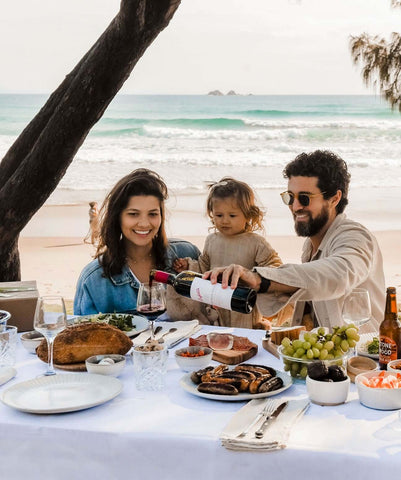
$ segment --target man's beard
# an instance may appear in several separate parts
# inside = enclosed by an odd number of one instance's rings
[[[295,222],[294,226],[296,232],[298,236],[305,237],[312,237],[320,232],[323,227],[325,226],[328,221],[329,217],[328,209],[323,206],[321,213],[314,219],[309,216],[309,220],[306,222]]]

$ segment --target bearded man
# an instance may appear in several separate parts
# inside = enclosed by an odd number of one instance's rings
[[[239,281],[258,291],[258,306],[263,315],[270,316],[283,307],[283,301],[295,304],[292,325],[305,324],[305,318],[313,319],[308,327],[317,326],[331,327],[343,324],[342,309],[345,297],[355,288],[362,288],[368,290],[370,296],[372,315],[365,331],[377,331],[382,320],[385,303],[385,284],[382,256],[376,238],[366,227],[346,217],[343,212],[348,202],[348,190],[350,178],[346,163],[340,157],[329,151],[318,150],[311,153],[302,153],[286,166],[283,173],[288,180],[288,189],[281,194],[284,203],[288,205],[294,219],[295,230],[298,236],[306,237],[302,254],[302,264],[285,264],[278,268],[256,267],[251,271],[237,265],[214,269],[204,274],[204,278],[209,278],[214,284],[220,274],[223,288],[235,288]]]

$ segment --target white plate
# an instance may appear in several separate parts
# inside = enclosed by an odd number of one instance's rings
[[[118,395],[122,390],[122,383],[116,378],[107,376],[84,373],[79,373],[75,374],[61,374],[45,377],[41,377],[19,383],[14,385],[3,392],[0,398],[3,403],[11,407],[24,412],[44,414],[70,412],[84,409],[99,405],[112,399]]]
[[[149,325],[148,320],[144,317],[138,315],[134,315],[132,320],[135,325],[134,329],[128,331],[124,331],[125,334],[130,337],[138,334],[148,329]],[[90,321],[97,318],[100,315],[105,315],[103,314],[91,314],[93,315],[76,316],[70,319],[70,322],[74,324],[78,324],[86,321]],[[112,314],[117,316],[122,315],[127,315],[125,314]],[[103,320],[99,320],[99,322],[103,322],[108,323]]]
[[[191,373],[186,374],[181,378],[180,383],[181,387],[188,392],[196,396],[202,397],[207,399],[225,401],[245,401],[253,399],[262,398],[273,396],[278,394],[284,391],[289,388],[292,384],[292,379],[289,375],[284,372],[277,371],[277,377],[280,377],[283,381],[283,385],[280,389],[269,392],[255,394],[247,393],[240,393],[237,395],[227,395],[209,394],[197,391],[197,385],[193,383],[190,377]]]
[[[360,342],[359,340],[357,349],[358,355],[364,356],[377,360],[379,359],[379,354],[370,354],[367,349],[367,344],[371,342],[373,338],[373,337],[377,337],[380,335],[377,333],[366,333],[360,335]]]

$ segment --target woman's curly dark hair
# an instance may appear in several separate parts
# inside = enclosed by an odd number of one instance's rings
[[[165,208],[164,203],[168,196],[168,192],[167,187],[163,180],[157,173],[147,169],[142,168],[133,171],[118,182],[107,196],[101,208],[101,221],[100,236],[95,258],[98,258],[103,268],[105,276],[110,277],[114,274],[121,273],[123,265],[126,263],[126,254],[120,224],[120,214],[126,207],[129,201],[130,197],[143,195],[157,197],[160,203],[161,219],[161,225],[157,234],[153,241],[153,250],[158,268],[163,268],[165,263],[165,258],[167,246],[167,236],[165,230]]]
[[[245,232],[253,232],[259,230],[263,230],[263,224],[264,212],[255,204],[255,195],[251,187],[244,182],[238,181],[231,177],[224,177],[217,183],[209,185],[209,192],[206,204],[207,214],[213,223],[213,200],[217,198],[222,199],[231,197],[235,199],[239,208],[245,217],[246,221]]]
[[[342,158],[330,151],[326,150],[317,150],[310,153],[301,153],[291,162],[286,166],[283,172],[284,178],[289,178],[294,176],[317,177],[318,181],[317,185],[321,192],[325,192],[324,198],[327,199],[335,195],[338,189],[342,191],[342,197],[336,208],[337,214],[342,213],[348,203],[348,189],[351,175],[348,171],[346,162]]]

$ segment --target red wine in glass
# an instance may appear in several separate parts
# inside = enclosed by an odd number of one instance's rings
[[[148,318],[148,320],[152,321],[156,320],[156,318],[163,314],[166,310],[166,306],[156,305],[151,306],[148,304],[140,306],[137,310],[138,312]]]

